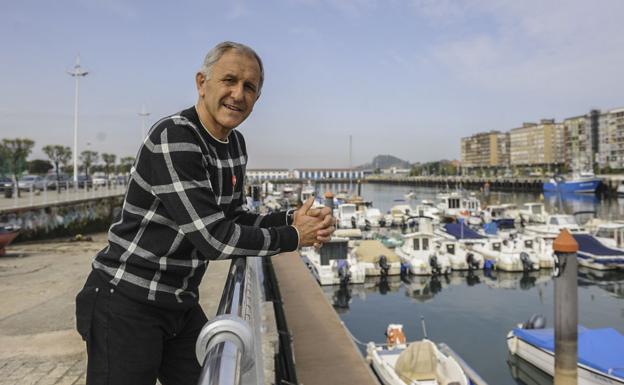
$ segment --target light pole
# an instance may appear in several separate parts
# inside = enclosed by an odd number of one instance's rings
[[[88,73],[88,71],[84,71],[80,66],[80,58],[81,57],[77,56],[75,65],[73,71],[66,71],[69,75],[75,78],[75,91],[74,126],[74,137],[73,160],[74,171],[73,175],[74,185],[77,186],[78,170],[77,158],[78,148],[78,111],[79,89],[79,81],[80,77],[85,77]]]
[[[142,119],[142,133],[141,142],[143,142],[144,141],[146,136],[147,118],[150,114],[151,113],[146,111],[145,105],[143,105],[142,108],[141,112],[137,113]]]

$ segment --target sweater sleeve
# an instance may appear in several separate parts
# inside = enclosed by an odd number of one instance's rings
[[[154,131],[151,137],[143,169],[137,170],[139,175],[145,175],[144,183],[150,187],[181,231],[207,259],[224,259],[236,256],[264,256],[295,250],[298,244],[298,234],[294,227],[283,224],[266,228],[257,227],[245,220],[240,223],[226,217],[218,204],[218,200],[210,180],[209,172],[210,168],[198,144],[198,133],[188,126],[173,125]]]

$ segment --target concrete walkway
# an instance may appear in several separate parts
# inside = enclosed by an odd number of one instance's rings
[[[285,253],[272,258],[283,301],[288,326],[293,336],[294,351],[298,383],[308,385],[378,385],[376,378],[356,347],[332,306],[327,301],[320,287],[304,265],[298,253]]]
[[[69,385],[85,384],[86,353],[84,343],[75,330],[75,296],[81,288],[89,272],[92,257],[107,244],[104,233],[93,236],[93,242],[68,242],[58,241],[17,244],[8,248],[6,256],[0,258],[0,335],[0,385],[50,385],[54,384]],[[200,302],[209,318],[214,317],[222,293],[230,262],[211,262],[200,288]]]

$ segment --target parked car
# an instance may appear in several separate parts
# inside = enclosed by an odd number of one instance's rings
[[[18,180],[18,188],[20,191],[24,191],[37,190],[36,186],[35,185],[36,183],[40,183],[43,179],[43,177],[35,175],[28,175],[24,176]]]
[[[7,177],[0,177],[0,191],[2,191],[4,195],[4,196],[9,198],[12,197],[13,192],[14,188],[13,180],[11,178]]]
[[[86,184],[87,188],[91,188],[93,186],[93,182],[91,176],[82,175],[78,175],[77,178],[78,188],[84,188]]]
[[[92,180],[93,185],[96,186],[106,186],[107,182],[107,180],[104,174],[94,174]]]
[[[66,174],[59,174],[58,183],[57,182],[57,178],[56,174],[48,174],[39,181],[35,182],[34,187],[39,190],[45,190],[43,189],[52,190],[56,190],[58,184],[59,188],[62,189],[66,188],[68,186],[68,182],[71,182]]]

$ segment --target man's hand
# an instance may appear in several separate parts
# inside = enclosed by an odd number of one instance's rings
[[[330,208],[326,207],[319,209],[311,209],[315,199],[311,196],[299,209],[294,212],[293,219],[293,226],[299,231],[299,246],[313,246],[320,247],[321,244],[330,240],[331,236],[335,229],[334,226],[335,222]]]

